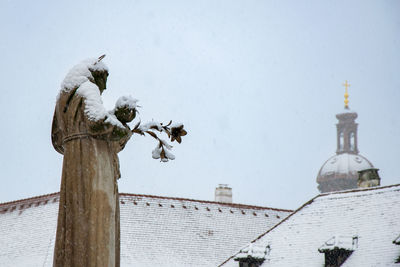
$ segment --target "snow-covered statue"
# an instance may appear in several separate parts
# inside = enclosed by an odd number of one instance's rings
[[[102,61],[104,55],[98,59],[89,59],[82,62],[71,69],[62,83],[61,90],[57,98],[52,128],[52,142],[55,150],[64,155],[60,195],[59,212],[53,266],[120,266],[120,224],[119,199],[117,181],[120,177],[119,164],[117,153],[123,149],[133,133],[143,135],[147,134],[157,139],[158,143],[152,154],[154,158],[159,159],[164,162],[175,158],[170,152],[171,146],[165,141],[159,138],[156,132],[165,132],[171,140],[181,142],[181,136],[186,134],[182,124],[172,126],[154,122],[147,123],[141,126],[140,122],[131,130],[127,124],[135,118],[137,109],[136,100],[128,96],[121,97],[117,102],[114,110],[106,111],[102,103],[101,94],[106,88],[108,69]]]

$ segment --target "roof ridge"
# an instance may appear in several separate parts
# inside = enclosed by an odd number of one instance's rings
[[[55,193],[44,194],[46,195],[41,195],[33,197],[25,198],[17,200],[6,202],[0,203],[0,207],[3,206],[11,205],[12,204],[16,204],[29,201],[33,201],[38,199],[49,198],[60,195],[59,194],[59,192],[53,192]]]
[[[120,196],[129,196],[146,197],[162,199],[169,199],[173,200],[186,201],[197,202],[202,203],[215,204],[232,207],[241,208],[253,209],[264,210],[269,210],[287,212],[293,212],[293,210],[273,208],[269,207],[265,207],[235,203],[227,203],[211,201],[203,200],[198,200],[186,198],[173,197],[159,196],[142,194],[124,193],[119,193]],[[9,205],[22,203],[25,202],[39,200],[37,199],[49,198],[60,195],[59,194],[59,192],[54,192],[56,193],[53,193],[27,198],[17,200],[1,203],[0,202],[0,207]]]
[[[283,209],[274,208],[251,205],[236,203],[228,203],[212,201],[204,200],[198,200],[187,198],[173,197],[159,196],[143,194],[124,193],[120,193],[120,196],[129,196],[148,197],[162,199],[166,199],[184,201],[198,202],[200,203],[215,204],[232,207],[241,208],[255,209],[264,210],[270,210],[288,212],[293,212],[293,210]]]

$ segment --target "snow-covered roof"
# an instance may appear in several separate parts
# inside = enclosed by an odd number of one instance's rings
[[[400,257],[400,247],[392,243],[400,233],[400,184],[389,186],[320,194],[302,206],[281,222],[251,242],[259,247],[269,247],[270,251],[262,265],[266,267],[275,266],[324,266],[325,254],[317,251],[329,241],[334,241],[332,244],[353,252],[341,266],[396,266],[395,261]],[[224,262],[221,266],[239,266],[234,259],[240,253],[239,251]],[[331,240],[333,236],[336,240]]]
[[[235,260],[248,259],[246,258],[259,259],[265,259],[265,258],[269,252],[269,246],[263,246],[265,245],[259,246],[255,243],[251,243],[239,251],[239,253],[235,256]]]
[[[338,249],[343,249],[349,251],[353,251],[357,248],[358,240],[358,236],[342,236],[338,235],[340,236],[335,236],[326,241],[318,250],[319,252],[323,253],[327,251],[332,251]]]
[[[343,154],[338,154],[333,156],[326,161],[321,168],[318,176],[327,176],[335,174],[350,174],[358,176],[358,171],[373,168],[372,163],[367,159],[359,154],[341,153]]]
[[[120,194],[121,226],[121,266],[215,266],[234,253],[244,244],[248,243],[260,234],[260,229],[269,229],[289,215],[292,211],[264,207],[177,198],[132,194]],[[52,262],[59,200],[58,193],[0,204],[0,266],[52,266]]]

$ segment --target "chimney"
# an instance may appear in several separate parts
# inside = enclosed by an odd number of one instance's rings
[[[215,201],[217,202],[228,203],[232,203],[232,188],[231,188],[226,184],[219,184],[217,188],[215,190]]]
[[[364,188],[380,186],[380,178],[378,172],[379,169],[373,168],[369,168],[371,169],[367,169],[359,171],[358,172],[359,176],[358,181],[358,187],[360,188]]]

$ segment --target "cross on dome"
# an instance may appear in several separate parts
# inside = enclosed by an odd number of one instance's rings
[[[344,95],[345,99],[344,101],[345,105],[345,109],[349,109],[348,103],[349,103],[348,97],[349,97],[348,91],[348,87],[350,87],[350,85],[346,79],[345,83],[341,84],[344,86],[345,86],[345,93]]]

